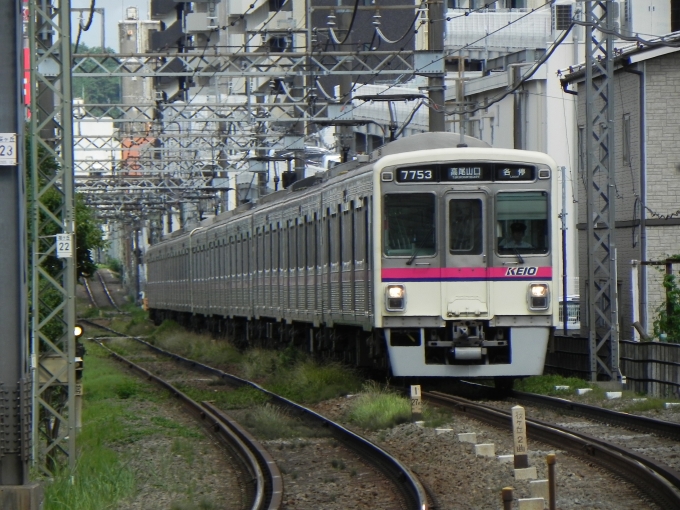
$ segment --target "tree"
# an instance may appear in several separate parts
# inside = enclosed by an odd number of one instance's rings
[[[101,249],[106,247],[100,222],[96,217],[93,210],[87,205],[81,195],[76,195],[75,200],[76,274],[78,278],[91,276],[97,270],[91,255],[92,250]],[[47,156],[44,148],[38,146],[38,159],[40,163],[40,175],[45,179],[54,175],[59,169],[56,161],[51,157]],[[58,217],[59,211],[63,204],[63,197],[58,189],[50,188],[44,194],[41,201],[47,209]],[[62,263],[55,255],[46,260],[44,268],[50,275],[55,276],[62,270]],[[46,230],[40,233],[47,238],[62,233],[54,222],[42,221]],[[29,240],[32,238],[33,218],[37,206],[29,202],[28,207],[29,214],[28,221]],[[27,177],[29,201],[32,196],[32,177],[29,169]],[[27,133],[26,140],[27,153],[26,160],[30,162],[30,151],[31,137]]]
[[[72,88],[73,96],[82,98],[86,104],[121,104],[121,77],[85,77],[79,76],[72,79]],[[108,53],[115,53],[114,49],[108,48],[94,47],[90,48],[81,42],[78,47],[78,53],[93,53],[97,54]],[[79,64],[78,68],[80,73],[85,72],[93,71],[99,67],[95,64],[87,61]],[[117,61],[113,58],[102,61],[102,66],[111,71],[118,66]],[[107,115],[117,118],[122,114],[118,109],[112,111],[108,111]],[[104,108],[98,108],[90,112],[92,115],[100,115],[104,113]],[[76,49],[72,45],[72,52]]]

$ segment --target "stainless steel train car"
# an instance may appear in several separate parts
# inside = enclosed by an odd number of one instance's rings
[[[148,249],[146,294],[151,315],[157,322],[169,318],[217,331],[241,331],[252,344],[298,344],[317,354],[338,356],[358,365],[388,367],[394,376],[477,377],[514,378],[542,373],[548,342],[559,316],[554,297],[558,285],[557,174],[555,162],[544,153],[489,148],[485,143],[467,136],[463,147],[457,133],[425,133],[388,143],[362,161],[353,161],[300,181],[253,204],[247,204],[184,232],[177,232]]]

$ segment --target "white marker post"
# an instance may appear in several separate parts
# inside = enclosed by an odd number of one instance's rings
[[[528,453],[526,429],[526,421],[524,408],[520,406],[515,406],[511,408],[512,416],[512,421],[514,445],[514,469],[521,469],[528,468]]]
[[[56,234],[56,244],[57,258],[73,258],[73,236],[70,234]]]
[[[422,406],[421,385],[411,385],[411,397],[412,417],[412,421],[414,422],[422,420]]]

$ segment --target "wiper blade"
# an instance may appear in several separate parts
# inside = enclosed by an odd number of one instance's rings
[[[515,253],[517,257],[520,264],[523,264],[524,262],[524,260],[521,255],[517,249],[518,248],[513,248],[513,250]]]
[[[406,263],[406,265],[412,265],[417,256],[418,252],[423,248],[425,244],[432,236],[434,232],[434,226],[432,226],[427,236],[423,237],[420,242],[417,246],[413,242],[414,248],[413,253],[409,259]]]
[[[414,252],[406,263],[406,265],[412,265],[417,255],[418,249],[414,244]]]

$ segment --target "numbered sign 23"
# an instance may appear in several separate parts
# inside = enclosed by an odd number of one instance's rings
[[[57,258],[73,258],[73,238],[72,234],[57,234],[56,238]]]
[[[16,166],[17,162],[16,151],[16,133],[0,133],[0,165],[11,166]]]

